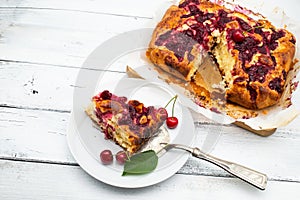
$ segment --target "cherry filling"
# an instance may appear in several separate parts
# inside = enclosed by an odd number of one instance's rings
[[[243,20],[239,18],[236,18],[236,19],[238,22],[242,30],[249,32],[253,29],[252,28],[248,23]]]
[[[257,100],[257,95],[258,95],[256,90],[253,88],[252,88],[248,83],[247,88],[250,94],[250,100],[253,102],[255,102],[256,98]]]
[[[218,13],[218,18],[215,24],[215,27],[221,31],[223,31],[225,27],[228,22],[232,21],[233,18],[232,17],[228,17],[228,13],[226,11],[222,10],[221,9]]]
[[[145,107],[143,103],[135,100],[131,100],[127,102],[127,97],[119,97],[111,93],[107,90],[106,90],[93,97],[93,101],[94,101],[96,105],[95,114],[98,119],[102,129],[107,139],[112,139],[112,132],[115,131],[113,126],[111,126],[108,122],[115,116],[117,120],[116,122],[119,126],[122,125],[128,125],[129,129],[134,132],[141,137],[146,137],[142,134],[150,135],[148,134],[154,133],[155,129],[160,127],[167,117],[167,112],[164,108],[156,109],[153,106]],[[151,120],[158,122],[156,126],[150,125]]]
[[[294,44],[296,43],[296,41],[295,37],[292,37],[289,41]]]
[[[277,31],[279,32],[273,31],[272,35],[271,33],[271,38],[269,43],[268,44],[268,45],[270,49],[270,50],[274,50],[276,49],[278,45],[278,41],[277,40],[285,36],[285,32],[282,30]]]
[[[183,8],[189,5],[190,4],[194,4],[199,5],[199,0],[187,0],[183,2],[177,7],[182,8]]]
[[[287,72],[284,70],[282,70],[283,78],[285,81],[287,77]]]
[[[235,43],[234,48],[235,50],[236,48],[239,52],[239,60],[241,60],[244,65],[246,62],[250,62],[252,59],[254,54],[257,53],[257,47],[260,43],[261,42],[251,37],[245,37],[243,41],[241,42]]]
[[[163,34],[156,40],[155,45],[162,46],[166,46],[169,50],[173,51],[179,62],[183,61],[186,52],[187,54],[188,52],[188,58],[191,62],[194,58],[194,56],[190,53],[193,47],[196,43],[195,40],[191,39],[191,36],[193,36],[193,32],[191,30],[187,30],[183,32],[173,31],[169,31]]]
[[[281,81],[282,81],[281,79],[277,77],[278,78],[275,78],[269,82],[269,88],[278,92],[279,93],[283,92],[282,91]]]
[[[265,78],[268,73],[270,69],[269,67],[264,65],[258,64],[254,65],[253,64],[250,68],[246,69],[246,73],[247,72],[249,76],[249,80],[253,82],[255,81],[259,81],[261,83],[265,82]]]

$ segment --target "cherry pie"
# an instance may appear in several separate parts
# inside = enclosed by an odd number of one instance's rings
[[[147,107],[142,103],[136,100],[130,100],[128,101],[126,97],[120,97],[110,93],[107,89],[92,98],[92,103],[86,110],[86,112],[93,121],[97,123],[97,124],[104,133],[106,139],[110,139],[123,148],[129,152],[134,153],[140,149],[147,141],[156,134],[158,130],[167,118],[167,111],[163,108],[156,108],[152,106]]]
[[[200,70],[206,54],[216,63],[219,72],[222,78],[223,92],[223,99],[232,103],[240,105],[251,110],[265,108],[276,104],[279,100],[284,90],[287,75],[293,64],[293,60],[295,52],[295,37],[288,31],[284,29],[278,29],[265,19],[256,20],[240,12],[228,9],[224,6],[213,3],[207,0],[182,0],[178,6],[173,5],[166,12],[163,18],[158,24],[154,31],[146,54],[150,61],[164,71],[176,78],[185,81],[190,84],[189,91],[197,97],[199,105],[206,107],[211,103],[211,99],[217,96],[213,94],[202,84]]]

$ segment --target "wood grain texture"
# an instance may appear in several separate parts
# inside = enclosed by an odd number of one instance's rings
[[[1,135],[0,140],[0,157],[7,159],[34,160],[41,162],[51,162],[74,163],[74,159],[69,151],[65,135],[66,135],[66,128],[68,124],[70,114],[66,113],[47,111],[42,111],[26,109],[0,108],[0,131]]]
[[[8,25],[3,28],[0,26],[1,30],[0,51],[0,60],[19,61],[33,63],[41,63],[55,65],[71,66],[80,67],[87,56],[99,45],[106,40],[120,33],[135,29],[148,27],[147,23],[151,25],[151,20],[143,18],[127,17],[103,14],[94,14],[82,12],[64,12],[56,10],[40,9],[1,9],[1,15],[9,16],[6,21]]]
[[[9,62],[0,62],[0,80],[2,84],[0,86],[0,91],[2,95],[0,97],[0,102],[2,106],[6,106],[24,108],[36,108],[48,110],[57,110],[70,112],[72,103],[73,91],[74,87],[79,87],[75,85],[77,74],[79,70],[75,68],[72,68],[56,66],[43,65]]]
[[[288,191],[292,193],[290,196],[296,199],[300,197],[298,190],[300,183],[286,182],[269,181],[267,191],[260,191],[239,180],[235,180],[231,178],[187,175],[175,175],[169,179],[156,185],[144,188],[136,189],[125,189],[113,187],[102,183],[93,178],[88,175],[77,166],[71,166],[16,162],[10,161],[0,161],[0,167],[1,171],[6,173],[1,173],[0,186],[0,198],[8,200],[21,199],[31,200],[32,199],[112,199],[153,199],[158,197],[164,199],[164,198],[181,199],[197,199],[201,198],[210,199],[283,199],[288,195],[281,191]]]
[[[69,112],[71,111],[73,103],[73,89],[77,87],[85,87],[81,85],[77,85],[76,80],[78,72],[79,74],[80,69],[76,68],[72,67],[38,64],[34,64],[14,62],[6,62],[2,61],[0,64],[0,82],[1,80],[0,89],[0,106],[15,107],[27,109],[40,109],[52,111]],[[107,75],[116,78],[121,76],[125,76],[125,73],[121,73],[122,67],[121,65],[120,68],[115,70],[121,72],[107,72]],[[91,69],[81,69],[81,70],[85,71]],[[123,68],[125,71],[125,66]]]
[[[78,0],[74,1],[70,0],[64,0],[63,2],[59,0],[54,0],[50,1],[46,0],[41,0],[37,1],[31,0],[24,1],[16,0],[10,0],[5,2],[5,4],[0,4],[0,8],[30,9],[34,9],[45,10],[45,9],[52,10],[59,10],[65,12],[84,12],[94,14],[103,14],[120,16],[125,17],[150,18],[149,19],[154,17],[155,13],[154,11],[161,7],[166,9],[171,3],[175,3],[177,0],[152,0],[150,3],[146,0],[131,0],[127,2],[123,1],[116,0],[112,0],[104,3],[100,1],[88,0]],[[145,9],[145,4],[147,4],[147,9]]]

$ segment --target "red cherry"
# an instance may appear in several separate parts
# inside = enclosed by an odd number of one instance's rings
[[[112,163],[113,161],[113,156],[111,151],[109,150],[103,150],[100,154],[100,159],[104,165],[107,165]]]
[[[170,117],[168,117],[168,113],[166,113],[166,124],[168,128],[172,129],[176,128],[178,124],[178,120],[177,117],[174,116],[174,111],[175,103],[177,99],[178,96],[176,95],[172,98],[171,98],[165,107],[166,108],[169,104],[169,103],[173,101],[172,110],[172,116]]]
[[[126,161],[127,159],[128,161],[128,156],[125,151],[119,151],[116,155],[116,159],[118,163],[118,164],[123,165]]]
[[[177,117],[171,116],[173,117],[169,117],[166,119],[166,123],[168,127],[168,128],[172,129],[176,128],[178,124],[178,120]]]
[[[236,42],[240,42],[244,41],[245,37],[242,31],[240,30],[235,30],[232,35],[232,39]]]

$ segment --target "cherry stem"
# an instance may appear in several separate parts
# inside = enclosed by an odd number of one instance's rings
[[[126,150],[125,153],[127,157],[127,160],[130,161],[131,161],[130,158],[129,154]]]
[[[175,103],[177,99],[177,95],[176,94],[174,101],[173,100],[172,111],[172,117],[174,117],[174,111]]]
[[[174,116],[174,106],[175,106],[175,102],[176,102],[178,95],[175,95],[174,97],[171,98],[164,108],[166,108],[173,101],[173,105],[172,105],[172,118]],[[174,100],[174,101],[173,100]]]

